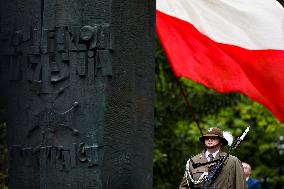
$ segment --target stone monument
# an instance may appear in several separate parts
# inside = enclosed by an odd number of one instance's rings
[[[5,106],[5,119],[7,123],[8,131],[9,165],[9,189],[152,189],[152,154],[154,111],[154,83],[155,25],[155,1],[145,0],[121,0],[117,1],[109,0],[0,0],[0,61],[1,101]]]

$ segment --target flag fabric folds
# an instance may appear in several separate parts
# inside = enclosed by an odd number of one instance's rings
[[[275,0],[157,0],[156,7],[156,31],[169,62],[174,73],[177,77],[185,77],[220,92],[239,92],[260,103],[266,107],[282,122],[284,122],[284,12],[284,8]]]

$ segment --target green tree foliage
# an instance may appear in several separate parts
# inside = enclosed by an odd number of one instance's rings
[[[186,79],[181,79],[182,86],[188,95],[188,99],[200,125],[204,129],[215,126],[222,128],[224,130],[229,131],[236,137],[240,135],[248,125],[251,125],[251,129],[244,141],[234,154],[242,161],[245,161],[251,164],[253,169],[253,176],[263,181],[264,188],[269,189],[281,188],[284,184],[284,127],[269,111],[259,104],[240,94],[234,93],[230,93],[222,94]],[[172,189],[177,188],[183,175],[186,161],[189,157],[201,151],[203,147],[200,143],[198,139],[201,134],[193,117],[180,92],[180,89],[159,44],[158,43],[156,54],[156,94],[155,117],[154,169],[154,189]]]

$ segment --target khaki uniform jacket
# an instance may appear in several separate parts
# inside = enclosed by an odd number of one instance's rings
[[[223,167],[221,171],[215,180],[212,185],[213,186],[217,187],[219,189],[247,189],[245,178],[243,174],[243,170],[242,165],[238,158],[234,156],[230,155],[229,156]],[[206,163],[207,161],[206,156],[205,158],[205,153],[204,151],[201,153],[196,155],[189,159],[189,169],[193,179],[197,181],[200,177],[202,173],[207,172],[211,169],[214,164],[209,164],[198,167],[194,169],[192,165],[194,163]],[[202,184],[197,185],[197,184],[194,185],[191,181],[186,179],[185,174],[180,185],[179,189],[187,189],[200,188]],[[227,154],[224,152],[219,152],[216,156],[214,160],[220,159],[223,156]],[[189,186],[188,184],[189,181]]]

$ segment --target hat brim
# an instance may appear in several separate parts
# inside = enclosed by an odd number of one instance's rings
[[[199,136],[199,141],[203,143],[205,143],[205,138],[208,137],[218,137],[220,140],[222,144],[222,146],[226,146],[228,143],[228,141],[224,138],[214,134],[208,134],[204,135],[200,137]]]

